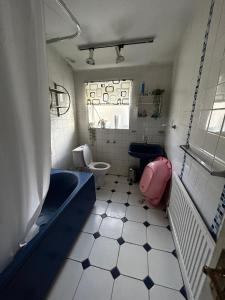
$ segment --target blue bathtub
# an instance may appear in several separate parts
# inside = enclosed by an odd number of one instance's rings
[[[78,235],[84,223],[91,211],[96,200],[94,178],[91,173],[79,172],[73,172],[62,170],[52,170],[50,180],[50,186],[40,215],[37,223],[40,227],[39,233],[25,246],[19,250],[11,264],[0,274],[0,299],[9,300],[15,299],[20,300],[43,300],[51,284],[70,249]]]

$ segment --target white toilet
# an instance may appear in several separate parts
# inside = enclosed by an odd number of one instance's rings
[[[94,174],[96,187],[103,186],[104,184],[104,179],[106,174],[109,170],[111,166],[108,163],[104,162],[95,162],[93,161],[92,152],[89,146],[90,145],[85,144],[85,145],[80,146],[72,150],[73,159],[74,167],[77,169],[84,170],[88,170],[92,172]]]

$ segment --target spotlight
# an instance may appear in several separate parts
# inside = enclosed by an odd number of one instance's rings
[[[93,57],[94,53],[94,48],[90,48],[89,51],[89,56],[86,60],[86,63],[90,65],[95,65],[95,61]]]
[[[125,47],[122,45],[118,45],[120,46],[115,46],[116,54],[117,54],[116,63],[120,63],[124,61],[125,60],[124,56],[123,56],[120,54],[121,48]]]

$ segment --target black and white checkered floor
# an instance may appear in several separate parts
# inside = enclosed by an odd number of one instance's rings
[[[128,185],[126,177],[107,175],[105,186],[96,190],[97,200],[95,206],[82,231],[47,297],[47,300],[135,300],[139,299],[146,300],[184,300],[186,295],[173,241],[168,220],[163,210],[152,208],[146,203],[141,204],[142,197],[137,185]]]

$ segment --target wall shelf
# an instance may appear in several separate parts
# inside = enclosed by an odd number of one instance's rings
[[[156,119],[160,117],[161,116],[162,102],[162,96],[164,92],[164,90],[159,89],[155,89],[147,95],[139,95],[138,104],[137,102],[138,112],[138,117],[145,117],[149,116]]]
[[[188,147],[185,145],[180,145],[180,148],[191,157],[199,164],[208,172],[213,176],[224,177],[225,177],[225,169],[222,170],[218,168],[218,169],[212,167],[210,163],[209,163],[205,160],[196,152],[189,147]]]
[[[57,94],[66,94],[66,92],[58,90],[58,89],[53,88],[49,88],[49,91]]]
[[[51,111],[56,111],[57,116],[59,117],[62,115],[66,114],[70,108],[71,102],[70,95],[66,88],[64,86],[57,84],[54,81],[54,88],[50,87],[49,88],[51,100],[50,107]],[[62,105],[60,105],[59,97],[63,97],[63,101]]]

